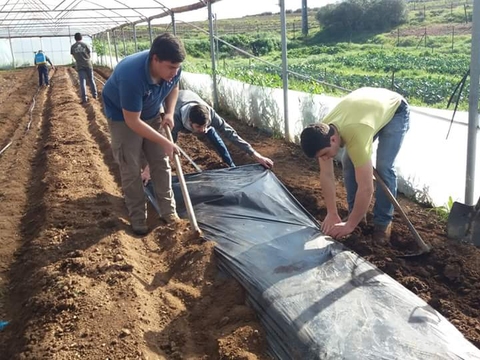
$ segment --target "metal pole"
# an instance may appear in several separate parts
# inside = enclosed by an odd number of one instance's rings
[[[215,48],[214,33],[213,20],[212,5],[210,0],[208,2],[208,14],[209,24],[210,46],[211,53],[212,69],[213,92],[214,108],[218,110],[218,97],[217,86],[216,69]]]
[[[111,49],[111,45],[109,31],[107,31],[107,40],[108,44],[109,54],[111,69],[115,68],[113,66],[113,62]]]
[[[474,0],[473,9],[472,31],[471,52],[470,75],[469,109],[468,139],[467,146],[467,161],[466,176],[465,203],[468,205],[474,205],[475,166],[476,160],[476,143],[478,130],[478,112],[479,92],[480,70],[480,0]]]
[[[135,52],[138,52],[137,38],[136,33],[136,25],[134,24],[132,25],[133,29],[133,36],[134,40]]]
[[[148,23],[148,29],[149,33],[150,47],[153,43],[153,37],[151,24],[151,20],[149,18]]]
[[[217,14],[214,14],[214,20],[215,18],[214,25],[215,44],[216,57],[216,61],[218,65],[219,59],[219,51],[218,32],[218,21]]]
[[[102,65],[108,66],[107,57],[107,46],[105,32],[101,34],[101,39],[103,46],[103,54],[101,58],[102,58]],[[105,60],[105,64],[103,63]]]
[[[171,14],[171,19],[173,34],[176,36],[177,35],[176,30],[176,26],[175,15],[173,11]]]
[[[118,49],[117,47],[116,34],[114,29],[112,32],[114,48],[116,60],[117,65],[119,61],[118,56]]]
[[[302,33],[304,36],[308,35],[308,13],[307,0],[302,0]]]
[[[284,104],[285,133],[285,138],[288,142],[292,140],[290,132],[289,124],[288,107],[288,69],[287,46],[286,19],[285,4],[285,0],[280,0],[280,8],[281,26],[282,48],[282,76],[283,82]]]
[[[11,52],[12,60],[12,68],[16,69],[15,68],[15,66],[16,60],[15,62],[15,57],[13,49],[12,40],[10,36],[10,29],[8,28],[9,43]]]
[[[124,28],[122,26],[122,42],[123,40],[124,57],[127,56],[127,52],[125,40]]]

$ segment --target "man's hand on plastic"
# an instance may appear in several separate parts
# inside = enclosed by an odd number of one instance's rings
[[[141,176],[143,184],[145,185],[150,181],[151,177],[149,167],[149,165],[147,165],[143,170],[141,173]]]
[[[258,153],[256,153],[255,151],[254,156],[259,163],[266,168],[269,169],[273,168],[274,162],[269,158],[263,156]]]
[[[336,224],[342,223],[341,219],[337,213],[333,214],[331,214],[327,213],[327,215],[321,225],[321,229],[324,234],[329,235],[330,235],[331,228],[332,230]]]
[[[326,234],[336,239],[339,239],[347,236],[352,233],[355,229],[355,227],[353,227],[347,222],[342,222],[335,224]]]
[[[163,127],[167,126],[172,130],[174,126],[174,119],[173,114],[169,114],[165,113],[163,116],[161,123],[162,128]]]

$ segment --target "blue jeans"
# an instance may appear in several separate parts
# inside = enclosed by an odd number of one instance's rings
[[[210,127],[206,133],[206,135],[209,140],[212,144],[217,152],[221,157],[224,162],[230,167],[235,167],[235,165],[227,148],[225,144],[219,135],[213,127]]]
[[[93,98],[97,98],[97,90],[93,74],[93,69],[91,68],[83,68],[76,71],[78,72],[80,87],[81,96],[82,102],[86,102],[87,100],[86,89],[86,84],[87,80],[88,80],[91,92]]]
[[[49,85],[49,73],[48,69],[46,65],[41,65],[36,69],[38,69],[39,79],[39,86],[40,86],[44,85],[42,84]]]
[[[394,166],[396,158],[401,147],[405,135],[409,128],[410,110],[408,104],[403,100],[390,122],[376,134],[373,140],[374,141],[378,138],[379,141],[377,149],[376,164],[376,170],[384,181],[394,196],[397,194],[397,178],[396,171]],[[375,201],[373,212],[374,217],[373,221],[375,225],[386,226],[392,221],[394,208],[389,199],[380,186],[376,186]],[[357,188],[357,183],[355,177],[355,170],[353,164],[346,151],[345,151],[342,159],[344,182],[346,188],[349,213],[353,209]]]

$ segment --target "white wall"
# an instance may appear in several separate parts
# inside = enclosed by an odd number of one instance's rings
[[[34,52],[35,52],[41,49],[50,59],[54,65],[66,65],[72,63],[72,58],[70,54],[70,47],[75,41],[72,33],[71,37],[15,38],[11,39],[15,60],[15,67],[34,66]],[[9,42],[9,39],[0,39],[0,68],[11,68],[13,60]],[[92,50],[92,41],[90,37],[84,35],[83,41],[89,45]]]

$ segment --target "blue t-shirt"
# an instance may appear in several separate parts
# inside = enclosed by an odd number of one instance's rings
[[[149,69],[149,50],[144,51],[128,56],[119,62],[112,74],[105,84],[102,93],[106,117],[114,121],[124,121],[122,109],[133,112],[141,112],[141,120],[148,120],[153,118],[158,115],[161,105],[170,92],[177,84],[180,78],[181,70],[179,70],[176,76],[170,81],[162,81],[158,84],[154,83],[151,77]]]

